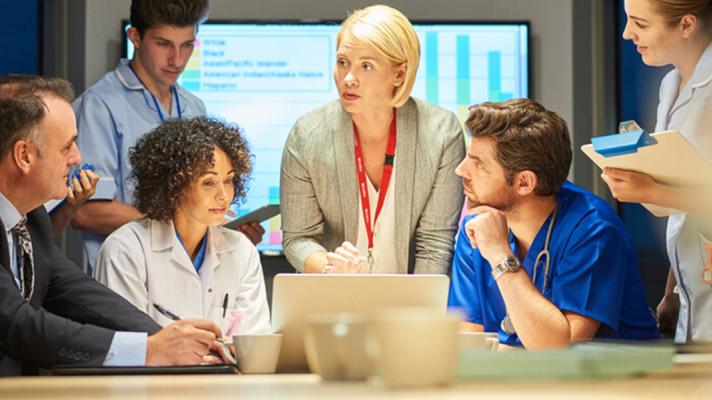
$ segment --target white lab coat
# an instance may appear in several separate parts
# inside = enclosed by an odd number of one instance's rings
[[[673,215],[669,216],[666,236],[667,250],[673,272],[677,281],[677,288],[681,304],[675,338],[676,342],[697,341],[712,341],[712,286],[704,283],[701,277],[702,267],[707,260],[704,244],[705,240],[712,240],[712,221],[694,215],[673,211]],[[656,131],[678,130],[708,162],[712,163],[712,44],[709,44],[697,64],[691,78],[678,95],[678,89],[681,79],[677,70],[670,71],[661,82],[660,93],[660,101],[658,105]]]
[[[173,321],[156,310],[153,304],[157,304],[183,318],[203,318],[212,320],[220,326],[224,335],[231,329],[233,310],[238,312],[241,318],[236,333],[243,334],[270,333],[269,312],[261,263],[255,247],[243,234],[223,227],[209,227],[208,240],[204,261],[198,274],[185,249],[178,239],[172,222],[164,222],[148,219],[140,219],[126,224],[115,231],[106,239],[99,252],[94,270],[94,277],[99,281],[124,297],[164,327]],[[227,294],[227,309],[223,310],[223,302]]]

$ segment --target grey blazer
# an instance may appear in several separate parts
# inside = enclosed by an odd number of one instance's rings
[[[461,124],[453,113],[411,97],[396,113],[397,122],[396,177],[395,183],[397,260],[399,273],[447,273],[450,266],[455,236],[464,198],[461,181],[455,174],[455,168],[465,155],[465,143]],[[306,259],[317,251],[332,251],[346,240],[356,244],[358,229],[359,196],[354,151],[354,137],[351,117],[336,100],[306,114],[298,119],[288,136],[283,152],[281,165],[280,196],[284,250],[288,260],[297,271],[303,272]]]

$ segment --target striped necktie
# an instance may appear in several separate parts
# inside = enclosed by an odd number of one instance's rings
[[[18,269],[20,276],[20,291],[26,301],[30,301],[34,286],[34,270],[33,253],[31,239],[26,223],[25,218],[12,227],[12,232],[16,248],[16,257]]]

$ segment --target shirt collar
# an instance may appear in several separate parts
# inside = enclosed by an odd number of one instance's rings
[[[129,65],[130,61],[129,59],[121,59],[114,71],[117,78],[127,90],[138,90],[145,91],[145,94],[150,97],[151,93],[144,86],[133,71]],[[183,92],[184,89],[176,83],[175,86],[175,92],[179,96],[180,111],[183,115],[186,111],[186,106],[187,100]],[[154,108],[153,104],[149,103],[149,107]],[[173,104],[176,105],[175,99],[173,99]],[[174,110],[173,114],[175,114]]]
[[[174,246],[178,246],[182,247],[175,232],[175,227],[172,220],[165,222],[152,219],[150,224],[152,251],[161,251],[173,248]],[[214,249],[217,254],[233,250],[237,245],[235,240],[224,240],[223,235],[219,231],[222,227],[209,227],[208,238],[208,247]]]
[[[141,83],[138,78],[133,72],[129,66],[130,60],[126,59],[121,59],[118,64],[114,71],[118,79],[126,89],[133,90],[144,90],[145,88]]]
[[[7,234],[14,226],[24,218],[18,211],[12,203],[0,192],[0,218]]]
[[[709,43],[702,55],[698,61],[690,81],[692,88],[697,88],[709,84],[712,79],[712,42]]]

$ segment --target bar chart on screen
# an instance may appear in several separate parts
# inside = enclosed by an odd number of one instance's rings
[[[298,117],[338,97],[333,78],[339,24],[333,22],[287,23],[280,21],[261,23],[233,21],[201,24],[194,52],[179,80],[179,84],[197,96],[204,102],[209,115],[238,125],[248,141],[253,157],[253,167],[247,199],[233,208],[238,217],[264,205],[279,203],[279,178],[282,149],[291,128]],[[525,23],[488,23],[468,22],[446,23],[417,23],[413,24],[419,37],[421,56],[412,96],[453,111],[463,123],[471,105],[487,101],[498,101],[529,96],[529,25]],[[262,223],[266,234],[257,249],[281,251],[280,215]],[[125,55],[130,58],[133,50],[128,40]]]

